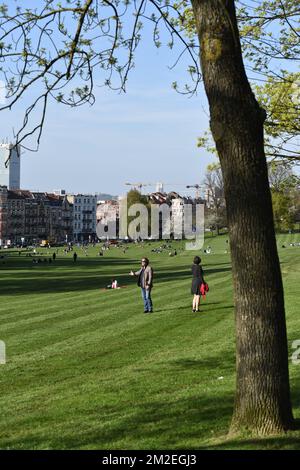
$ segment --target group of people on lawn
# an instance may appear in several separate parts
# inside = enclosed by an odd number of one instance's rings
[[[135,272],[131,270],[130,275],[138,277],[138,285],[141,289],[141,292],[144,304],[144,313],[153,313],[153,305],[151,295],[153,284],[153,270],[149,263],[149,258],[143,257],[141,261],[141,268]],[[191,294],[193,295],[192,310],[194,312],[199,312],[200,300],[201,295],[205,297],[205,294],[208,290],[208,285],[205,283],[203,270],[201,264],[201,260],[199,256],[195,256],[193,262],[192,269],[192,277]]]

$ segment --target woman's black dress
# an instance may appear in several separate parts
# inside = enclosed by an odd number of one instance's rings
[[[201,266],[199,265],[193,264],[192,267],[192,272],[193,276],[191,290],[191,294],[197,295],[201,295],[200,292],[200,287],[203,282],[203,270]]]

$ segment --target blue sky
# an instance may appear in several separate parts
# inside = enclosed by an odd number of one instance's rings
[[[210,158],[201,150],[197,148],[197,138],[208,125],[207,117],[201,108],[201,98],[188,99],[172,90],[167,82],[164,87],[158,76],[153,78],[153,87],[143,86],[143,81],[129,84],[126,95],[120,95],[102,88],[94,106],[71,109],[56,105],[50,107],[39,152],[35,153],[26,152],[22,157],[22,186],[28,188],[45,189],[64,188],[70,191],[108,192],[118,194],[125,190],[124,182],[131,181],[177,183],[193,184],[201,181]]]
[[[63,188],[71,192],[107,192],[113,194],[122,194],[129,188],[124,185],[126,181],[154,183],[161,181],[175,186],[166,186],[166,190],[172,189],[183,192],[184,186],[177,185],[200,183],[203,179],[207,164],[215,158],[197,148],[197,138],[208,126],[206,98],[201,85],[198,95],[191,98],[177,93],[171,86],[176,79],[183,84],[188,81],[187,66],[188,62],[184,62],[172,71],[169,67],[175,62],[179,49],[171,51],[166,47],[157,50],[153,45],[150,30],[146,28],[143,41],[140,45],[135,59],[136,67],[130,73],[126,94],[120,94],[103,87],[95,87],[96,102],[94,106],[87,106],[73,109],[54,103],[49,106],[40,147],[38,153],[26,152],[22,155],[21,184],[22,188],[50,191],[54,189]],[[17,104],[13,112],[1,113],[1,139],[12,136],[12,128],[16,127],[27,99]]]

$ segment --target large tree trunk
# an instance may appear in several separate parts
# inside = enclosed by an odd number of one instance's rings
[[[282,280],[276,244],[271,201],[264,150],[263,127],[266,113],[259,106],[251,89],[244,70],[235,10],[234,0],[192,0],[200,46],[200,58],[205,88],[210,108],[210,125],[219,156],[224,180],[224,187],[230,236],[235,301],[237,350],[237,377],[235,405],[231,431],[248,429],[260,434],[271,434],[291,428],[293,420],[291,408],[288,369],[288,354]]]

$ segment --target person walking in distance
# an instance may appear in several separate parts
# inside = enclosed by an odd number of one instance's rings
[[[76,263],[77,259],[77,253],[75,252],[74,251],[73,258],[74,263]]]
[[[203,270],[201,264],[201,259],[199,256],[195,256],[193,261],[192,270],[192,274],[193,276],[192,280],[191,293],[192,293],[194,297],[193,298],[192,311],[194,312],[199,312],[200,298],[201,293],[200,290],[201,285],[204,281],[203,280]]]
[[[141,289],[142,296],[144,303],[144,313],[153,313],[153,306],[151,296],[151,292],[153,285],[153,270],[149,263],[149,258],[143,257],[141,261],[141,268],[135,272],[131,271],[129,275],[138,277],[138,285]]]

